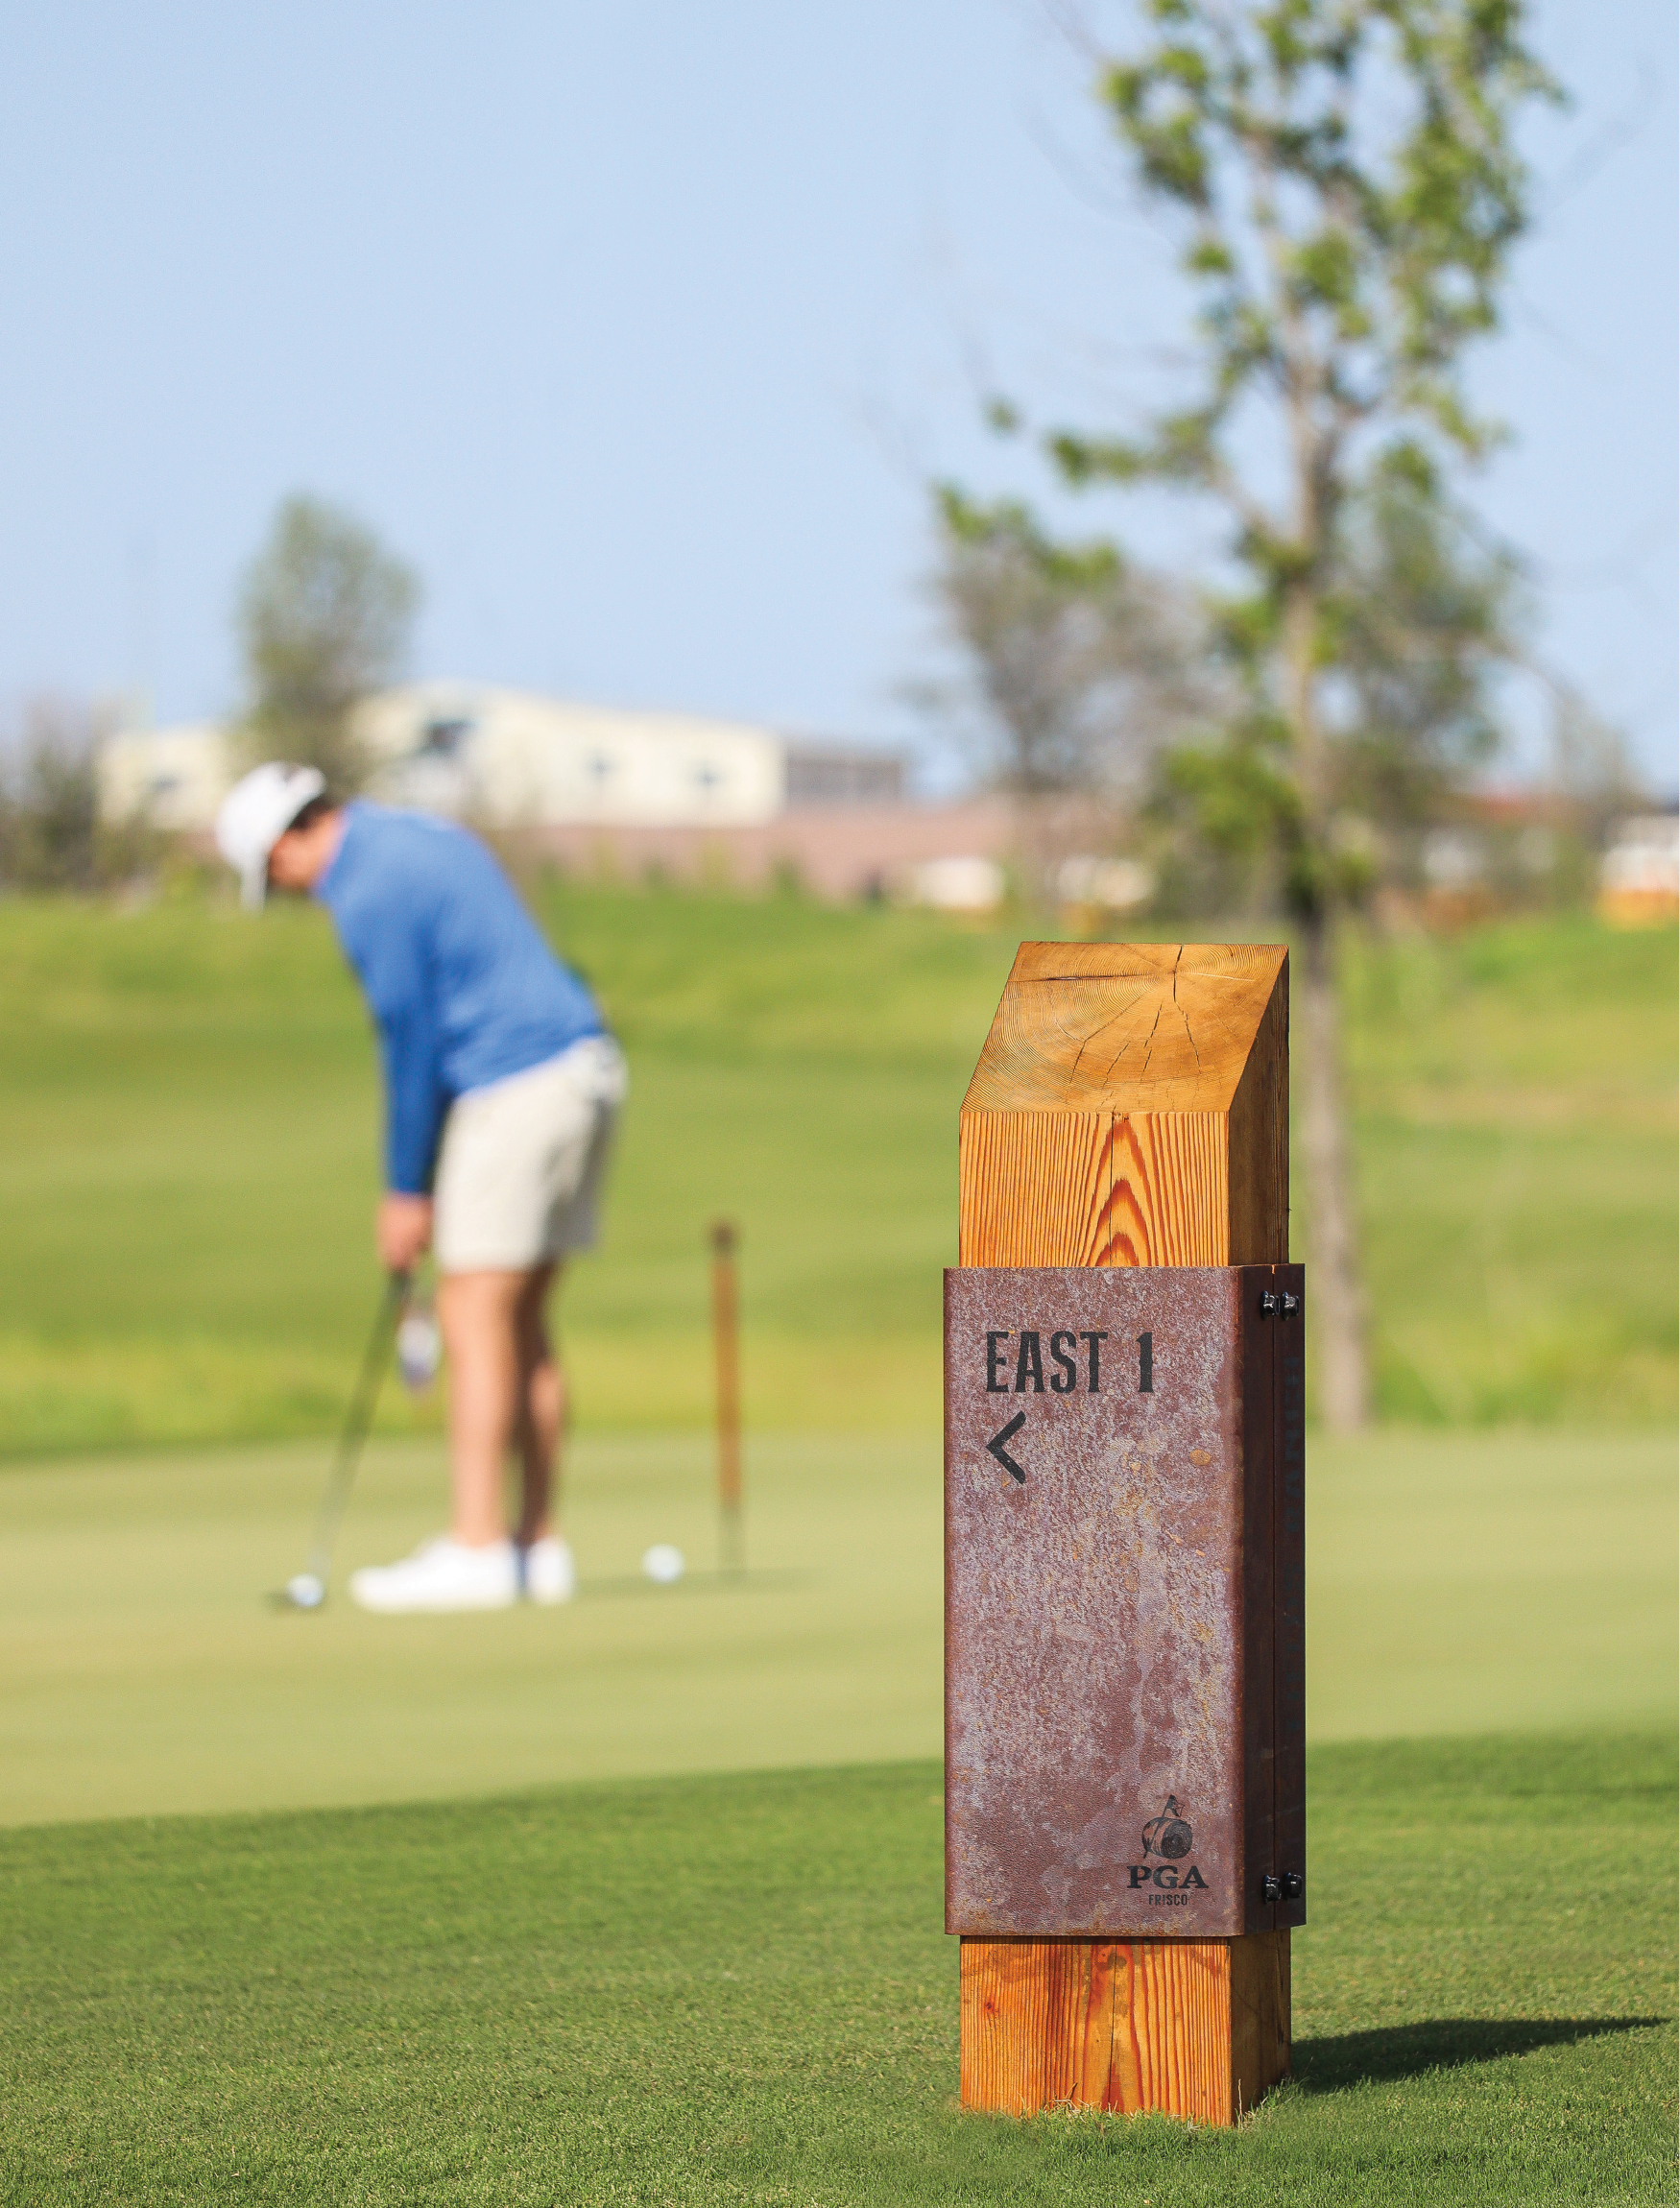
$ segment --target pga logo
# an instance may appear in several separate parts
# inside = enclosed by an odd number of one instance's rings
[[[1148,1898],[1153,1906],[1173,1906],[1193,1890],[1208,1890],[1198,1868],[1191,1862],[1181,1871],[1177,1866],[1193,1849],[1193,1830],[1184,1817],[1177,1798],[1169,1793],[1162,1812],[1146,1824],[1141,1834],[1145,1861],[1127,1866],[1131,1891],[1151,1886]]]

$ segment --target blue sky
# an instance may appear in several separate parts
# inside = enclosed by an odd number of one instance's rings
[[[980,395],[1006,388],[1042,416],[1119,422],[1151,385],[1179,324],[1168,246],[1116,187],[1082,62],[1034,0],[855,0],[844,11],[723,0],[710,5],[397,7],[388,0],[123,5],[12,9],[0,39],[0,302],[5,471],[0,510],[0,706],[36,691],[148,688],[163,719],[221,711],[239,699],[229,616],[237,576],[282,494],[302,488],[351,505],[418,565],[427,587],[415,669],[752,718],[814,732],[902,739],[922,727],[902,693],[939,659],[924,597],[929,475],[1031,488],[1032,472],[978,426]],[[1537,41],[1576,95],[1573,112],[1531,130],[1541,225],[1519,257],[1507,331],[1476,363],[1477,392],[1518,433],[1475,490],[1484,514],[1534,561],[1545,654],[1626,731],[1654,782],[1673,786],[1675,745],[1675,17],[1668,0],[1542,9]],[[1156,505],[1077,513],[1159,557],[1205,542],[1192,519]]]

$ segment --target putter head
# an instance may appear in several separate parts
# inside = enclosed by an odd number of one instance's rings
[[[311,1572],[304,1572],[297,1574],[269,1598],[276,1608],[312,1611],[321,1608],[325,1601],[326,1586],[323,1577]]]

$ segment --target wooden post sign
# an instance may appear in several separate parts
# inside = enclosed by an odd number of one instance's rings
[[[1287,964],[1282,948],[1025,944],[1020,951],[960,1116],[960,1265],[946,1276],[947,1930],[960,1935],[963,2103],[1020,2115],[1060,2103],[1233,2123],[1289,2069],[1289,1928],[1305,1922],[1302,1274],[1287,1261]]]

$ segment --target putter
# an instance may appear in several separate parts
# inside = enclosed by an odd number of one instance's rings
[[[304,1571],[297,1574],[272,1599],[277,1607],[310,1611],[321,1608],[325,1599],[333,1542],[347,1502],[376,1403],[398,1315],[407,1291],[408,1274],[395,1271],[387,1279],[318,1515]]]

